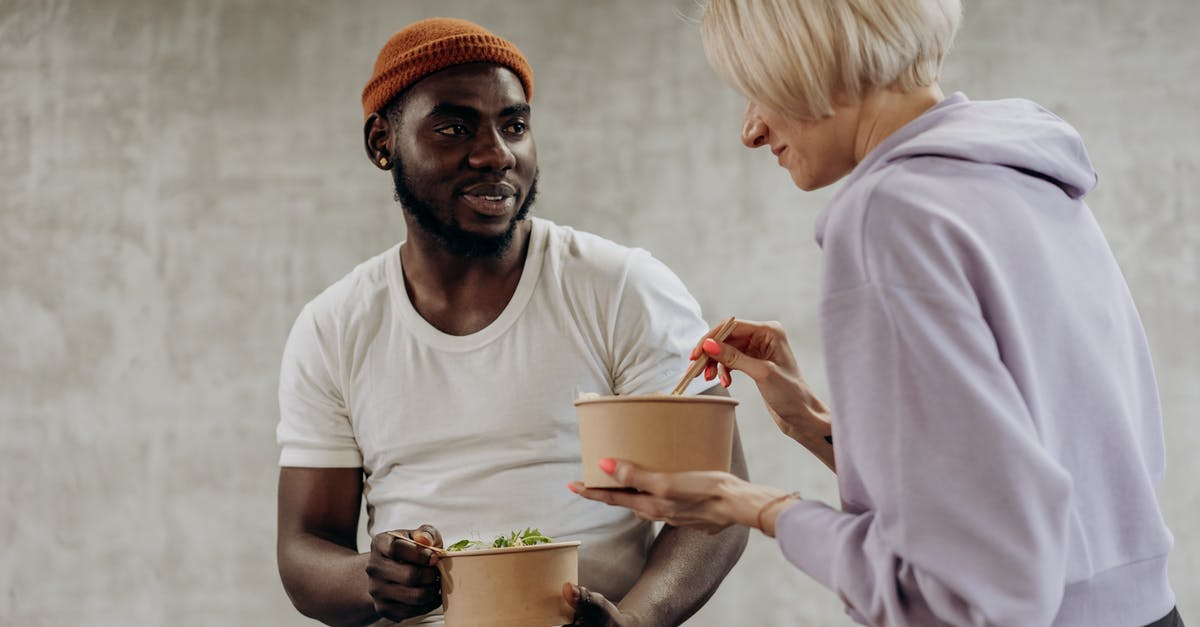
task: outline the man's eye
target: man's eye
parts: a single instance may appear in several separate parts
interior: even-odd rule
[[[461,136],[467,134],[467,129],[464,125],[458,124],[447,126],[437,129],[438,133],[449,136]]]
[[[509,133],[515,135],[523,135],[527,131],[528,127],[525,123],[519,122],[510,124],[507,128]]]

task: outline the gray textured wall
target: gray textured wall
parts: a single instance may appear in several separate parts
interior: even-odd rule
[[[0,343],[0,625],[295,625],[305,623],[283,597],[273,559],[277,363],[285,333],[302,303],[363,259],[403,237],[403,223],[385,178],[363,158],[358,95],[378,48],[390,33],[413,19],[441,13],[473,19],[520,43],[538,77],[535,126],[542,160],[541,215],[650,249],[687,280],[711,320],[728,314],[785,321],[813,381],[824,389],[813,299],[818,261],[810,224],[828,192],[803,195],[765,153],[744,151],[737,141],[742,101],[706,69],[695,27],[679,17],[695,11],[691,0],[428,2],[0,0]],[[1091,201],[1132,287],[1153,344],[1166,418],[1169,471],[1160,500],[1178,541],[1171,568],[1182,608],[1194,622],[1200,614],[1200,457],[1200,297],[1199,138],[1200,11],[1192,0],[1125,2],[968,0],[965,26],[945,71],[945,86],[979,98],[1026,96],[1047,104],[1081,129],[1102,177]],[[692,626],[844,624],[839,602],[784,563],[771,543],[756,534],[741,563]],[[833,478],[777,435],[749,384],[740,383],[741,421],[755,479],[834,499]]]

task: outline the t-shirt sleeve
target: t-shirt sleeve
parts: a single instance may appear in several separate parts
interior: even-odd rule
[[[321,328],[310,306],[306,306],[297,319],[286,342],[281,367],[279,387],[280,417],[276,434],[281,450],[279,466],[300,467],[349,468],[362,467],[362,456],[357,444],[337,373],[336,336],[331,329]]]
[[[701,316],[700,307],[679,278],[664,264],[642,249],[636,249],[631,253],[616,312],[613,337],[614,391],[617,395],[631,395],[671,392],[690,364],[689,356],[693,348],[710,328]],[[715,383],[696,377],[684,393],[695,394],[712,387]]]

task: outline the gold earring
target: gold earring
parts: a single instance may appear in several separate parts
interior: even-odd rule
[[[378,162],[380,166],[385,168],[388,166],[389,162],[387,158],[385,157],[380,157],[378,161]]]

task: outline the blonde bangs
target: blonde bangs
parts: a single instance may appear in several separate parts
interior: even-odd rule
[[[872,90],[890,88],[905,91],[935,83],[961,20],[961,0],[709,0],[701,21],[701,33],[706,55],[716,74],[751,100],[785,115],[803,119],[816,119],[832,115],[835,99],[856,102]]]
[[[817,119],[833,113],[831,90],[823,89],[829,73],[818,56],[807,54],[806,39],[823,38],[820,30],[814,34],[801,15],[782,6],[789,3],[772,0],[757,2],[751,8],[734,0],[710,0],[701,21],[701,33],[706,56],[717,75],[751,100],[781,113],[804,119]]]

